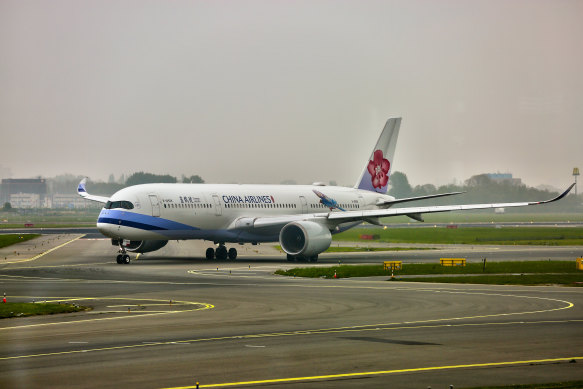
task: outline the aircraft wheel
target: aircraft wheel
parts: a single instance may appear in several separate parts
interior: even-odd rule
[[[221,260],[226,260],[228,255],[227,250],[225,246],[219,246],[216,250],[216,259]]]
[[[228,258],[231,260],[235,260],[237,257],[237,250],[234,248],[230,248],[228,251]]]
[[[287,254],[287,261],[291,262],[295,261],[295,257],[292,255],[291,254]]]
[[[318,255],[314,255],[309,258],[310,260],[310,262],[317,262],[318,258]]]
[[[130,264],[130,256],[126,254],[127,255],[123,255],[122,263],[125,264]]]
[[[121,254],[117,255],[117,256],[116,260],[118,264],[122,264],[123,256],[124,255]]]
[[[212,248],[207,248],[206,253],[206,259],[212,260],[213,259],[214,259],[215,254],[215,250]]]

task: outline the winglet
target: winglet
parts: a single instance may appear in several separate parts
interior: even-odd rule
[[[534,202],[530,204],[544,204],[554,202],[559,200],[565,197],[572,189],[576,184],[577,183],[574,183],[570,185],[570,187],[561,194],[556,197],[552,199],[538,202]]]
[[[85,197],[86,194],[87,196],[86,185],[87,178],[83,178],[79,184],[78,187],[77,191],[80,196]]]
[[[83,178],[80,182],[77,189],[78,194],[82,197],[88,200],[99,202],[104,204],[108,202],[109,198],[107,197],[91,195],[87,192],[86,187],[87,178]]]

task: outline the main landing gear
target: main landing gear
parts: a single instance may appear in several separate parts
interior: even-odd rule
[[[220,243],[216,250],[212,248],[207,248],[206,253],[206,258],[210,260],[215,258],[219,260],[226,260],[227,258],[234,261],[237,257],[237,250],[234,248],[227,249],[224,244],[225,243]]]
[[[125,249],[120,245],[119,254],[118,254],[116,259],[118,264],[130,264],[130,257],[127,253]]]

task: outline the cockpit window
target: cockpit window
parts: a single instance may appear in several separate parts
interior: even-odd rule
[[[115,209],[119,208],[128,209],[133,209],[134,205],[129,201],[108,201],[105,206],[104,208],[107,209]]]

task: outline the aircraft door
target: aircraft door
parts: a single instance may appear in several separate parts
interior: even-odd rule
[[[218,196],[219,195],[212,195],[215,206],[215,215],[217,216],[221,216],[222,214],[222,210],[220,200]]]
[[[157,195],[153,194],[150,194],[149,197],[152,208],[152,216],[156,217],[160,217],[160,204]]]
[[[303,196],[299,196],[300,199],[301,209],[302,214],[306,214],[308,209],[307,201],[305,197]]]

